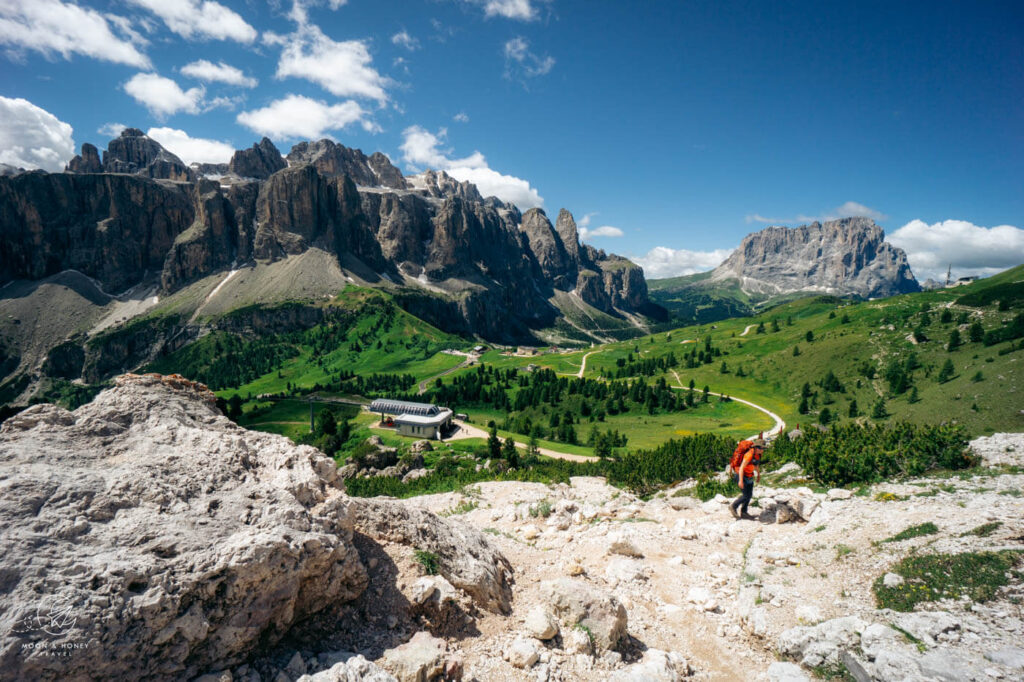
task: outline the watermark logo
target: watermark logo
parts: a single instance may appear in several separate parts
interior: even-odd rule
[[[54,636],[63,636],[74,629],[77,619],[73,612],[74,606],[69,599],[48,606],[42,605],[37,607],[35,619],[37,629]]]

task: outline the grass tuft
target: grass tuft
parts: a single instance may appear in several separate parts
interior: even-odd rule
[[[917,537],[934,534],[938,533],[938,528],[933,522],[925,522],[927,523],[909,527],[893,536],[881,541],[884,543],[889,543],[898,542]]]
[[[1002,588],[1010,583],[1009,573],[1020,560],[1021,552],[1016,550],[1004,550],[996,552],[986,552],[908,556],[887,571],[903,576],[904,582],[896,587],[885,587],[882,575],[872,584],[877,606],[905,612],[913,611],[919,603],[966,597],[976,602],[992,600]]]

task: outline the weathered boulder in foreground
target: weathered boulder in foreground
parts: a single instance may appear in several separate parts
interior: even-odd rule
[[[13,679],[188,679],[200,673],[237,664],[260,647],[272,645],[295,623],[329,605],[357,598],[367,585],[367,575],[353,544],[348,498],[338,491],[334,463],[311,447],[296,447],[285,438],[243,430],[221,416],[206,388],[179,378],[125,375],[90,403],[73,412],[51,405],[37,405],[7,420],[0,431],[0,605],[0,670]],[[43,655],[73,645],[68,656]]]
[[[371,537],[428,551],[437,555],[439,572],[454,586],[463,590],[478,604],[492,611],[506,613],[510,611],[512,592],[512,568],[510,563],[486,538],[481,532],[467,525],[447,522],[430,511],[391,500],[375,499],[350,499],[349,510],[355,530]]]

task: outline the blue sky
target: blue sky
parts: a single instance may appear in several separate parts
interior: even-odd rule
[[[748,233],[769,224],[791,225],[846,215],[867,215],[884,226],[892,241],[907,250],[918,278],[936,274],[952,261],[955,273],[986,273],[1024,261],[1024,9],[1019,2],[616,2],[553,0],[219,0],[0,0],[0,162],[60,169],[74,147],[90,140],[102,149],[118,124],[143,128],[186,160],[226,161],[232,148],[249,146],[266,133],[285,154],[298,139],[328,136],[369,153],[381,149],[406,172],[437,166],[525,207],[570,208],[594,245],[636,258],[652,276],[710,270]]]

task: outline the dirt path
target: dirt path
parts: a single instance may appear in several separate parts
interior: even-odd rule
[[[602,352],[600,351],[590,351],[583,356],[580,369],[577,375],[578,378],[583,378],[586,367],[587,360],[591,355]]]
[[[460,428],[455,434],[445,439],[446,441],[474,438],[481,438],[486,439],[490,436],[487,431],[454,419],[453,423]],[[559,452],[545,447],[538,448],[540,454],[553,458],[581,462],[596,461],[596,457],[571,454]],[[520,437],[514,437],[513,439],[519,447],[526,448],[526,442]]]
[[[741,334],[739,334],[740,337],[745,336],[747,335],[752,328],[756,327],[756,325],[752,324],[747,326]]]
[[[731,400],[747,405],[766,414],[774,420],[774,424],[772,428],[766,435],[767,438],[773,438],[782,433],[785,427],[785,423],[780,416],[764,407],[747,400],[732,395],[728,395]],[[678,384],[678,389],[683,390],[698,390],[684,386],[678,374],[675,370],[671,370]],[[709,391],[709,395],[721,396],[721,393],[713,392]],[[754,438],[757,434],[749,437]]]

